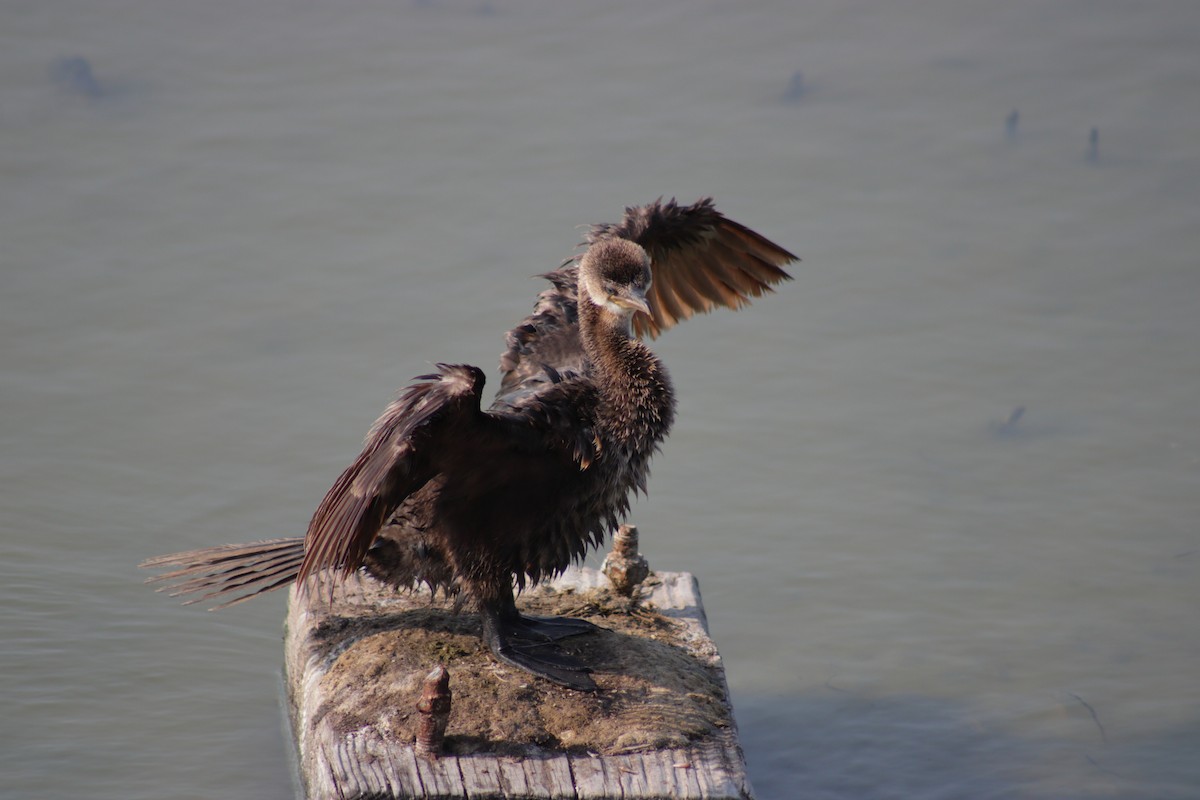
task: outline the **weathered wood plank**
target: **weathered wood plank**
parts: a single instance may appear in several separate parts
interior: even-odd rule
[[[611,796],[610,781],[606,772],[604,759],[588,755],[573,755],[568,757],[571,772],[573,779],[573,787],[579,800],[595,800]]]
[[[709,636],[697,581],[688,573],[657,573],[647,583],[641,605],[630,605],[631,614],[650,615],[642,626],[618,630],[619,609],[598,609],[618,649],[640,648],[668,659],[654,662],[655,684],[641,694],[603,670],[596,676],[607,699],[560,690],[549,696],[542,682],[477,657],[472,664],[453,634],[442,617],[430,617],[430,598],[395,595],[366,579],[354,578],[335,588],[328,604],[316,593],[291,593],[285,650],[291,711],[305,786],[310,798],[472,798],[604,800],[659,798],[745,800],[752,797],[732,715],[720,657]],[[418,630],[433,631],[436,646],[452,648],[445,653],[452,674],[473,669],[479,712],[496,716],[498,725],[521,712],[514,704],[544,702],[543,710],[583,703],[579,724],[586,724],[588,714],[607,714],[618,697],[627,704],[628,736],[604,746],[617,752],[597,753],[581,731],[557,729],[546,743],[503,743],[461,733],[450,752],[431,760],[415,755],[412,737],[416,722],[414,673],[392,668],[393,660],[409,647],[404,637]],[[663,685],[689,661],[701,665],[717,689],[688,692],[722,708],[723,720],[707,728],[695,709],[678,710],[679,698]],[[577,602],[583,615],[598,613],[594,593],[608,589],[606,576],[592,569],[572,569],[547,589],[563,603]],[[347,694],[373,697],[366,711],[347,702]],[[448,733],[451,741],[463,727],[455,704]],[[507,692],[497,695],[500,707],[487,705],[487,691]]]
[[[471,787],[472,792],[484,796],[503,796],[503,788],[500,781],[498,760],[493,757],[482,755],[471,755],[457,758],[453,756],[443,757],[455,760],[460,768],[464,782]]]

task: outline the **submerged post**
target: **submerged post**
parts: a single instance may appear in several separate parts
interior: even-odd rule
[[[559,578],[523,592],[517,601],[522,613],[568,615],[592,620],[601,629],[558,642],[592,664],[599,693],[571,691],[497,662],[479,641],[479,619],[425,593],[399,594],[360,574],[335,584],[332,599],[291,591],[285,646],[287,685],[302,777],[309,798],[471,798],[475,800],[526,797],[550,800],[634,800],[671,797],[686,800],[748,800],[752,798],[719,653],[708,635],[696,579],[688,573],[654,573],[644,580],[636,602],[615,592],[606,576],[597,570],[572,568]],[[454,700],[451,708],[448,670],[428,668],[439,661],[454,669]]]

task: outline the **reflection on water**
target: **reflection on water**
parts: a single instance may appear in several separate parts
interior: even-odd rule
[[[758,796],[821,798],[870,797],[949,797],[998,798],[1034,796],[1091,798],[1112,797],[1186,797],[1200,782],[1200,770],[1191,762],[1197,733],[1194,725],[1110,743],[1093,709],[1076,695],[1045,696],[1039,709],[1030,711],[1039,724],[1016,729],[968,704],[945,698],[914,695],[860,696],[830,684],[801,694],[785,696],[753,695],[736,697],[743,714],[755,716],[761,723],[741,732]]]
[[[506,330],[529,310],[542,273],[571,252],[582,224],[615,219],[625,204],[714,194],[719,207],[801,255],[795,281],[741,313],[698,318],[656,342],[681,393],[680,420],[633,515],[652,566],[696,571],[729,673],[752,776],[761,797],[1192,797],[1200,781],[1192,756],[1200,744],[1197,499],[1200,491],[1200,316],[1196,312],[1200,168],[1195,9],[950,3],[667,6],[452,2],[320,7],[124,2],[1,11],[0,375],[2,520],[8,534],[0,566],[5,714],[0,726],[0,797],[293,796],[279,698],[281,595],[211,616],[149,593],[133,565],[148,554],[297,533],[394,389],[438,359],[492,366]]]

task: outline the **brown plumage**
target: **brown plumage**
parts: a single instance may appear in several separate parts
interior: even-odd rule
[[[600,543],[628,510],[630,491],[645,491],[649,460],[670,429],[674,414],[674,392],[665,368],[634,332],[656,334],[695,313],[721,306],[737,308],[789,277],[780,267],[796,257],[719,213],[707,199],[683,208],[673,201],[628,209],[621,224],[594,226],[581,256],[545,276],[553,286],[540,294],[533,314],[508,334],[499,393],[487,410],[482,409],[484,374],[474,366],[442,364],[402,392],[370,429],[362,452],[337,480],[315,512],[305,538],[216,547],[149,559],[142,566],[176,568],[150,580],[167,582],[173,594],[203,594],[197,600],[220,599],[227,605],[323,573],[334,576],[365,568],[372,576],[404,589],[420,582],[475,603],[482,616],[485,642],[500,659],[571,688],[594,690],[586,667],[545,643],[590,629],[579,620],[533,620],[517,614],[512,589],[560,572]]]

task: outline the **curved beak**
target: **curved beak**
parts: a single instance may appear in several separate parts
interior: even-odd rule
[[[626,291],[611,297],[611,302],[624,309],[628,309],[634,311],[640,311],[650,316],[650,309],[643,290],[631,287]]]

